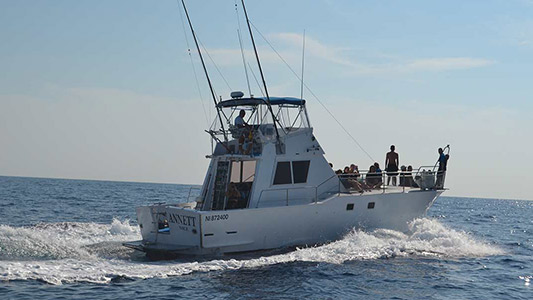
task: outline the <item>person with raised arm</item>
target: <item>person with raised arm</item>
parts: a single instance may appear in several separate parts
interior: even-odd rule
[[[450,155],[444,154],[444,150],[441,148],[438,149],[439,156],[438,161],[439,167],[437,173],[436,188],[443,188],[444,186],[444,180],[447,167],[447,163]]]

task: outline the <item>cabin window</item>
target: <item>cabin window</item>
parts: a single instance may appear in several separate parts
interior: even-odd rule
[[[308,171],[309,169],[310,161],[294,161],[292,162],[293,176],[294,182],[295,184],[299,183],[303,183],[307,182]]]
[[[291,167],[290,162],[278,162],[274,178],[274,180],[273,184],[276,185],[286,184],[290,184],[292,183],[291,172]]]
[[[230,182],[226,190],[226,200],[224,208],[225,210],[234,209],[240,209],[248,207],[248,203],[250,196],[254,179],[255,177],[256,161],[233,161],[231,165]]]
[[[234,161],[232,164],[230,182],[238,183],[243,182],[253,182],[255,175],[256,161]]]

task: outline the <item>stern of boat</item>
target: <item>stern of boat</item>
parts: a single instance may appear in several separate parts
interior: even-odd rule
[[[143,240],[124,243],[124,246],[145,252],[150,256],[160,256],[165,253],[170,254],[192,252],[199,250],[201,243],[200,214],[195,210],[186,208],[168,205],[153,205],[151,206],[137,207],[137,218]]]

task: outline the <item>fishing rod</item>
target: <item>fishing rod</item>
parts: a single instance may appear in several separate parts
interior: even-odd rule
[[[193,36],[196,47],[201,61],[202,65],[211,93],[213,100],[214,103],[217,110],[217,114],[220,122],[222,131],[226,142],[228,141],[226,133],[224,128],[224,124],[222,118],[220,114],[220,109],[217,105],[217,102],[215,93],[208,73],[198,42],[196,35],[185,4],[183,0],[181,0],[188,22],[191,32]]]
[[[272,109],[265,79],[261,65],[256,46],[254,39],[253,34],[245,5],[244,0],[241,0],[242,5],[250,35],[255,55],[260,73],[264,89],[265,94],[267,99],[267,105],[273,119],[273,122],[276,134],[278,145],[280,146],[280,150],[281,150],[281,146],[278,128],[276,124],[277,119]]]

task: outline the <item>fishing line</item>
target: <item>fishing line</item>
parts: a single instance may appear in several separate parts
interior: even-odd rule
[[[228,82],[220,70],[217,65],[212,58],[206,48],[203,44],[199,38],[198,39],[198,40],[204,51],[207,55],[210,60],[213,64],[215,68],[219,74],[222,78],[225,83],[230,90],[230,91],[234,91],[233,90],[230,86]]]
[[[239,41],[241,52],[242,59],[245,73],[247,85],[249,92],[249,93],[250,98],[252,94],[250,84],[247,68],[246,63],[243,46],[241,32],[240,18],[239,16],[238,9],[237,0],[235,0],[235,9],[237,20],[238,26],[238,30],[237,30]]]
[[[187,35],[184,21],[183,12],[179,9],[178,9],[180,13],[180,17],[182,25],[183,31],[187,46],[188,55],[190,59],[191,65],[195,79],[196,83],[196,86],[200,97],[200,101],[202,105],[202,107],[207,124],[208,127],[210,123],[210,121],[207,112],[205,108],[204,100],[199,83],[192,56],[190,46]],[[179,6],[179,0],[177,0],[178,4]]]
[[[211,95],[216,108],[217,108],[217,114],[225,141],[227,141],[227,135],[224,129],[224,125],[221,114],[221,110],[218,105],[214,89],[213,88],[205,62],[203,58],[199,44],[191,21],[184,0],[180,0],[187,19],[191,33],[193,37],[200,61],[201,61],[205,76],[210,89]]]
[[[307,91],[311,93],[311,94],[320,104],[342,129],[355,143],[367,156],[372,162],[376,162],[371,156],[362,146],[349,132],[340,122],[333,114],[323,103],[309,87],[304,83],[302,83],[305,87]],[[250,21],[251,24],[254,28],[260,35],[270,47],[278,56],[290,70],[299,80],[299,81],[303,82],[302,79],[286,61],[273,46],[266,38],[258,28]]]
[[[259,82],[254,72],[253,71],[253,70],[249,63],[248,64],[249,68],[256,82],[256,83],[258,86],[263,97],[265,97],[265,94],[260,83]]]

